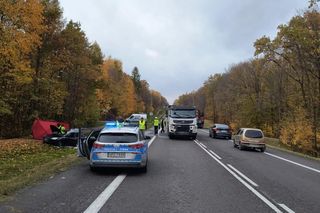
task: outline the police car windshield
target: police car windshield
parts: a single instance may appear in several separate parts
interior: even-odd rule
[[[136,134],[130,133],[104,133],[99,136],[98,141],[104,143],[130,143],[137,142],[138,140],[138,138]]]
[[[181,110],[183,109],[179,110],[181,109],[175,109],[177,110],[172,110],[170,116],[170,117],[175,118],[192,118],[196,117],[196,111],[193,109],[189,110],[185,109]]]

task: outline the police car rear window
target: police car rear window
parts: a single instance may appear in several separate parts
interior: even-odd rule
[[[100,134],[98,141],[100,142],[107,143],[130,143],[137,142],[138,140],[138,138],[136,134],[128,133],[102,133],[104,134]]]

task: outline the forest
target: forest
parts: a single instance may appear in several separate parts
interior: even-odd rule
[[[226,72],[211,75],[198,90],[182,95],[174,103],[181,104],[194,105],[204,112],[206,118],[212,123],[228,123],[235,132],[240,127],[250,127],[261,128],[266,136],[280,138],[280,142],[288,146],[293,150],[305,152],[317,156],[320,152],[320,16],[317,1],[309,1],[310,5],[308,9],[292,18],[288,23],[278,26],[276,36],[272,38],[263,35],[254,42],[255,52],[254,56],[246,61],[232,65]]]
[[[80,24],[71,20],[66,22],[63,17],[63,12],[58,0],[19,0],[15,1],[0,1],[0,121],[0,138],[9,138],[30,135],[32,122],[37,118],[70,122],[71,126],[94,126],[98,120],[104,120],[108,117],[127,116],[134,112],[155,112],[169,103],[159,92],[151,89],[147,81],[142,79],[138,68],[134,67],[130,75],[123,70],[122,62],[110,56],[105,58],[98,43],[89,41]]]

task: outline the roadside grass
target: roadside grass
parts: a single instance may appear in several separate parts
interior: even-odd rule
[[[280,150],[294,154],[300,156],[311,159],[320,161],[320,158],[315,157],[310,155],[298,152],[292,151],[290,147],[280,142],[280,140],[276,138],[273,138],[265,137],[266,145],[272,148]]]
[[[57,173],[65,170],[70,166],[79,162],[81,162],[76,155],[76,150],[73,148],[64,147],[66,148],[61,148],[48,145],[36,140],[30,139],[9,139],[7,140],[0,140],[0,202],[6,199],[17,190],[29,185],[45,179]]]

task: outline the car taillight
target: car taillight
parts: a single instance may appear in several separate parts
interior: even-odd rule
[[[212,128],[213,132],[214,131],[218,130],[216,128]]]
[[[102,144],[94,143],[93,146],[93,148],[100,149],[104,147],[104,145]]]
[[[145,145],[143,144],[134,144],[132,145],[127,145],[131,148],[136,149],[140,149]]]

